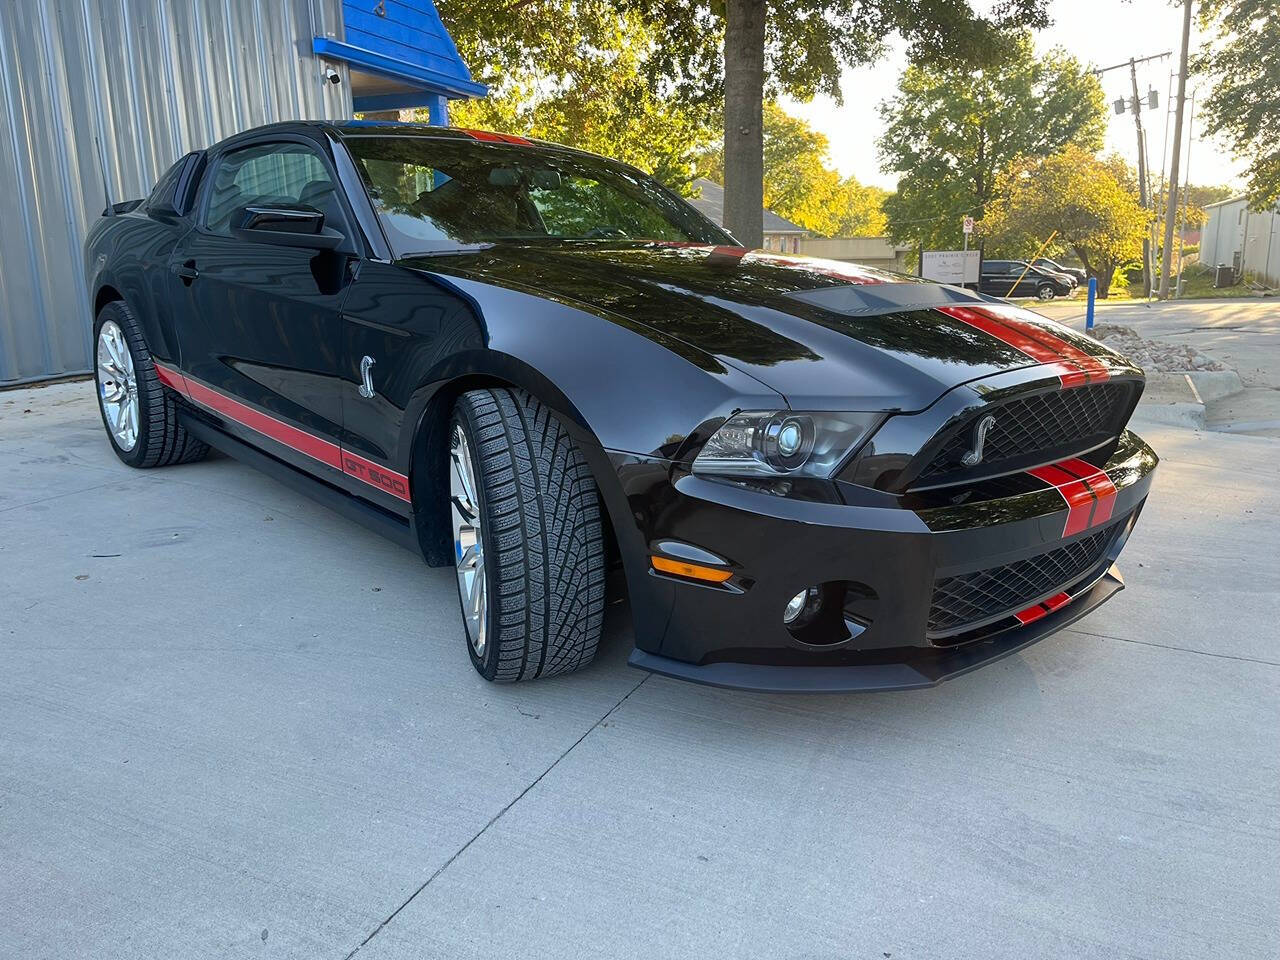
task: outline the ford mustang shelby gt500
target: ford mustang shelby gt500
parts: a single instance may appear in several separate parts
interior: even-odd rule
[[[1140,514],[1157,458],[1126,426],[1144,384],[1140,369],[1084,335],[982,294],[842,263],[753,252],[637,169],[585,153],[504,134],[395,124],[290,122],[252,130],[179,159],[145,200],[114,204],[88,234],[85,259],[95,316],[96,386],[110,443],[124,463],[145,468],[199,459],[212,446],[259,467],[420,551],[429,564],[455,566],[469,657],[485,679],[509,681],[568,672],[591,661],[601,632],[608,569],[623,570],[634,626],[632,665],[682,679],[759,690],[894,689],[932,684],[1015,651],[1083,616],[1123,586],[1113,564]]]

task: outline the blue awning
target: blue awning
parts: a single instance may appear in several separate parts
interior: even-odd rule
[[[473,81],[431,0],[384,0],[375,4],[353,0],[343,0],[344,40],[315,36],[312,48],[317,55],[347,63],[351,74],[354,110],[364,112],[426,106],[431,107],[433,122],[442,122],[446,100],[487,96],[488,87]]]

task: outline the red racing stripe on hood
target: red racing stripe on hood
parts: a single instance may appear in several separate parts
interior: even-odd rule
[[[990,306],[957,306],[937,307],[942,313],[976,328],[1017,349],[1038,362],[1053,365],[1064,388],[1109,380],[1109,373],[1104,365],[1098,360],[1039,325],[1022,317],[1019,309]]]

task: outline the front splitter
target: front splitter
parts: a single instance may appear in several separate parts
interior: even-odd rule
[[[834,693],[883,692],[931,687],[1009,656],[1084,617],[1125,587],[1119,569],[1114,565],[1086,592],[1061,609],[1026,626],[1004,632],[988,640],[973,643],[908,662],[834,666],[802,666],[716,662],[698,665],[635,649],[628,658],[628,665],[660,675],[710,686],[766,693]]]

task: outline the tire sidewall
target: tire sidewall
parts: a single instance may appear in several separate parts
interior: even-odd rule
[[[469,447],[475,472],[477,507],[481,521],[481,539],[485,557],[486,621],[485,627],[487,640],[483,657],[476,654],[465,626],[466,614],[463,597],[457,583],[455,566],[454,588],[458,598],[459,612],[464,622],[463,641],[473,666],[487,680],[493,680],[497,672],[500,644],[496,629],[497,618],[496,613],[500,598],[495,580],[497,565],[497,549],[494,539],[494,528],[489,516],[487,480],[478,443],[476,427],[470,405],[463,396],[456,403],[446,436],[450,444],[455,424],[461,426]],[[450,448],[446,446],[446,466],[451,472]],[[454,543],[453,552],[455,565],[457,560],[456,547]],[[451,520],[453,507],[450,502]]]
[[[138,466],[144,461],[150,438],[151,419],[147,413],[153,390],[158,383],[149,355],[142,343],[131,313],[119,302],[112,302],[103,307],[96,317],[93,329],[92,354],[95,397],[102,423],[109,442],[117,457],[127,465]],[[107,321],[114,321],[122,331],[133,362],[138,394],[138,430],[136,442],[131,450],[124,450],[117,442],[108,423],[102,401],[102,388],[97,360],[98,340],[101,329]]]

